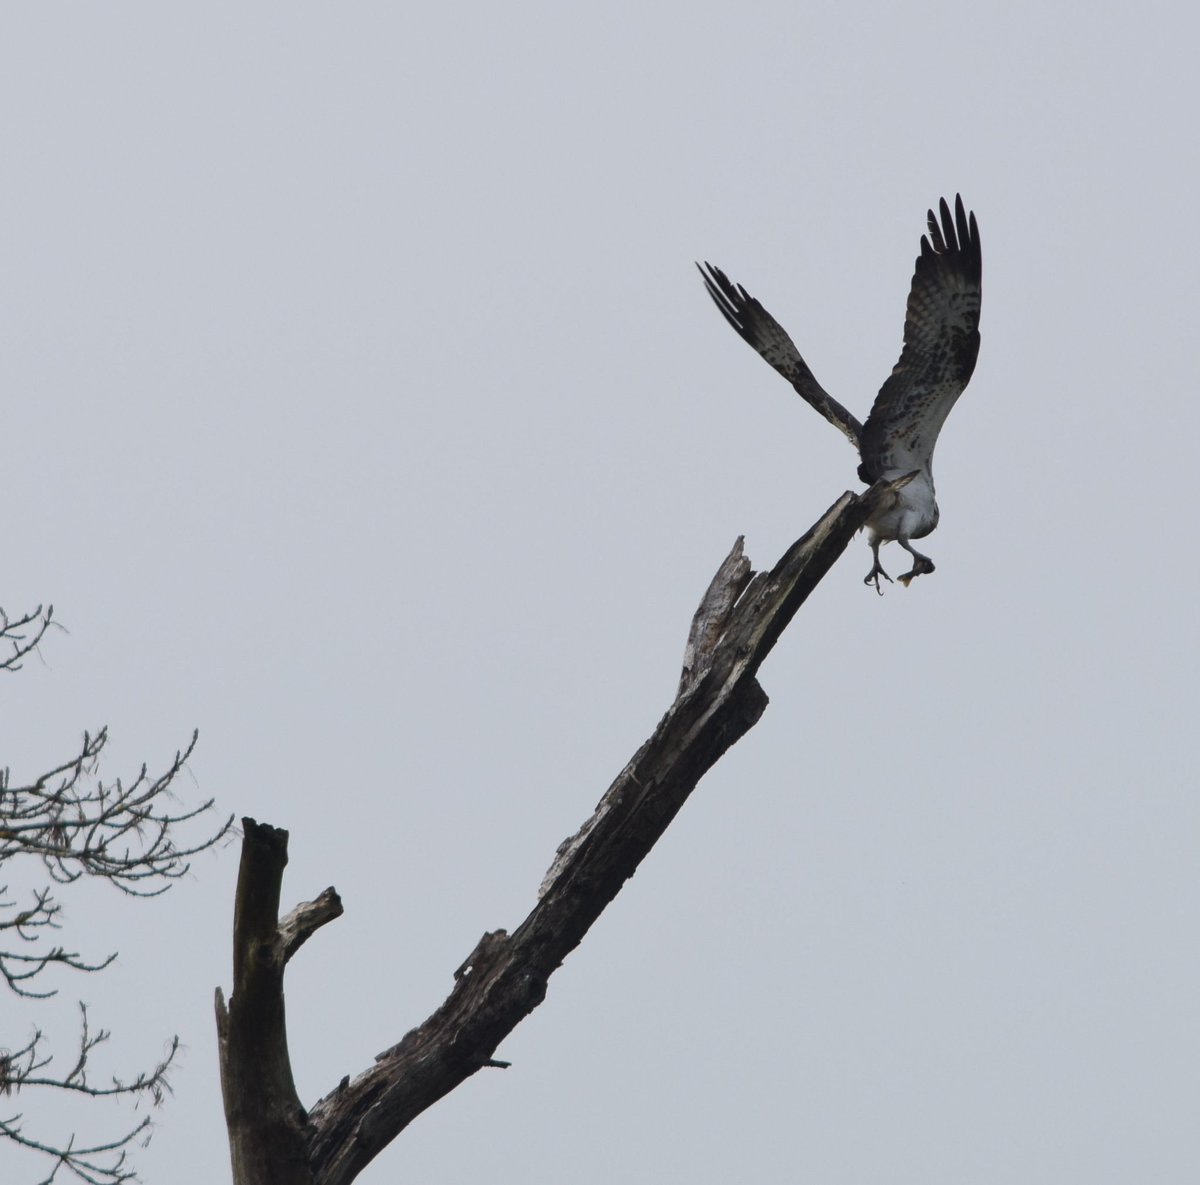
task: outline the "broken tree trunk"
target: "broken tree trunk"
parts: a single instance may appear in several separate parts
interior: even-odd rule
[[[217,1011],[222,1084],[236,1185],[346,1185],[419,1114],[482,1067],[506,1065],[492,1057],[501,1041],[543,1000],[549,977],[581,940],[668,826],[705,772],[759,720],[768,702],[755,673],[791,619],[892,486],[879,482],[862,495],[844,494],[768,573],[752,574],[739,538],[709,586],[692,623],[677,697],[653,733],[615,780],[583,827],[559,848],[531,913],[511,934],[499,929],[485,934],[454,975],[455,984],[444,1004],[352,1080],[345,1079],[306,1113],[292,1081],[284,1020],[283,973],[288,958],[317,928],[342,913],[333,889],[277,920],[288,833],[246,818],[235,911],[234,985],[228,1009],[218,988]]]

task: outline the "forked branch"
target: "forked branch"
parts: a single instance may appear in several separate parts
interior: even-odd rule
[[[306,923],[276,920],[288,834],[247,819],[236,907],[233,993],[227,1010],[218,990],[217,1010],[223,1085],[236,1185],[346,1185],[419,1114],[481,1068],[506,1064],[493,1058],[499,1043],[544,999],[548,979],[584,936],[666,829],[705,772],[759,720],[768,702],[755,674],[789,622],[890,487],[880,482],[862,495],[844,494],[768,573],[752,574],[739,539],[715,576],[693,620],[677,697],[649,739],[616,778],[586,823],[560,846],[531,912],[511,934],[502,929],[486,933],[454,975],[454,985],[445,1003],[353,1080],[345,1079],[306,1113],[291,1080],[283,1018],[283,965],[302,939],[341,910],[300,907]]]

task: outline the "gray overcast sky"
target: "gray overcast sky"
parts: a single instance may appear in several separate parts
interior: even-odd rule
[[[938,451],[937,574],[878,598],[862,585],[870,554],[860,540],[818,590],[763,671],[769,712],[710,778],[502,1052],[514,1068],[480,1075],[413,1125],[359,1180],[449,1185],[489,1174],[510,1181],[979,1185],[1195,1181],[1198,1165],[1200,829],[1190,735],[1195,664],[1194,382],[1197,309],[1196,18],[1185,4],[261,4],[11,5],[1,41],[4,607],[53,601],[70,632],[0,690],[0,761],[28,776],[70,752],[84,727],[112,726],[109,776],[165,761],[196,725],[202,738],[184,793],[291,829],[288,904],[335,883],[348,908],[290,967],[288,1002],[297,1085],[310,1103],[426,1016],[483,930],[519,922],[550,859],[669,705],[694,604],[737,534],[765,567],[855,479],[853,451],[726,327],[706,298],[691,261],[717,261],[780,317],[828,389],[862,416],[899,352],[904,301],[927,206],[959,189],[980,218],[985,278],[980,365]],[[139,907],[100,890],[66,894],[68,946],[122,957],[106,976],[63,984],[62,1008],[5,1010],[5,1041],[41,1019],[66,1051],[78,994],[114,1033],[107,1068],[146,1064],[177,1031],[189,1047],[142,1168],[148,1182],[193,1185],[229,1180],[210,1012],[213,986],[226,984],[236,848],[228,848],[162,901]],[[0,1151],[5,1181],[34,1180],[37,1169]],[[22,1098],[31,1128],[67,1119]]]

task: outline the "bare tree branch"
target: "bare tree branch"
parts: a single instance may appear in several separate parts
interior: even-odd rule
[[[150,1118],[146,1117],[134,1128],[114,1140],[93,1145],[77,1146],[73,1136],[62,1145],[47,1144],[25,1136],[21,1125],[22,1115],[17,1114],[6,1118],[0,1118],[0,1135],[18,1146],[50,1157],[54,1163],[51,1172],[37,1184],[50,1185],[58,1179],[59,1169],[66,1169],[71,1176],[92,1185],[114,1185],[137,1180],[136,1172],[127,1164],[127,1150],[137,1138],[151,1126]]]
[[[323,891],[315,901],[298,904],[279,924],[279,932],[282,943],[282,957],[286,963],[317,929],[341,916],[344,911],[340,898],[331,886]]]
[[[15,671],[20,669],[24,658],[35,651],[53,622],[53,606],[43,607],[39,605],[36,609],[16,619],[11,618],[0,608],[0,671]]]
[[[278,915],[282,877],[287,860],[287,832],[243,818],[243,844],[235,903],[233,992],[227,1009],[220,987],[215,991],[222,1090],[231,1148],[234,1182],[261,1185],[312,1185],[304,1121],[305,1113],[295,1089],[288,1048],[282,983],[288,944],[280,928]]]
[[[277,918],[288,833],[246,818],[235,918],[234,986],[228,1009],[218,988],[217,1009],[222,1081],[236,1185],[348,1185],[414,1118],[481,1068],[507,1065],[492,1056],[500,1042],[544,998],[549,977],[581,940],[667,827],[705,772],[758,721],[768,702],[755,674],[790,620],[891,487],[882,481],[862,495],[844,494],[768,573],[752,576],[739,539],[710,584],[692,623],[677,697],[651,736],[614,781],[587,822],[560,846],[532,911],[516,930],[487,932],[454,975],[455,985],[442,1006],[353,1080],[345,1079],[306,1114],[294,1090],[283,1018],[283,972],[289,945]]]
[[[0,866],[17,857],[39,858],[52,882],[69,885],[83,877],[105,881],[131,896],[158,896],[189,871],[191,857],[224,839],[234,824],[232,817],[188,843],[178,843],[180,828],[212,810],[213,799],[191,809],[174,807],[173,783],[195,749],[196,733],[185,749],[177,752],[165,771],[152,777],[144,765],[132,782],[103,782],[94,776],[108,737],[106,728],[85,736],[77,753],[28,784],[14,787],[8,769],[0,770]],[[116,955],[92,962],[58,945],[44,946],[43,936],[60,928],[61,907],[49,887],[35,890],[23,908],[7,895],[7,886],[0,886],[0,934],[18,939],[20,946],[0,948],[0,974],[12,990],[29,998],[54,995],[57,989],[35,990],[25,985],[52,964],[90,973],[104,969]]]
[[[175,842],[179,827],[213,810],[214,799],[190,809],[174,809],[172,785],[194,751],[199,735],[194,733],[185,749],[177,751],[166,770],[151,777],[145,764],[131,782],[94,779],[101,754],[109,737],[103,727],[95,735],[85,733],[79,752],[26,785],[13,786],[9,769],[0,770],[0,864],[16,855],[39,855],[52,879],[65,885],[83,876],[100,877],[131,895],[148,896],[160,894],[191,869],[188,858],[220,841],[234,824],[231,816],[215,834],[206,834],[194,844],[180,846]]]
[[[174,796],[174,784],[196,747],[195,733],[161,773],[152,775],[144,765],[132,780],[103,781],[98,766],[109,736],[104,728],[84,735],[77,751],[28,783],[15,785],[8,769],[0,769],[0,866],[16,858],[37,859],[51,884],[34,889],[26,900],[18,900],[0,885],[0,977],[13,993],[30,1001],[56,995],[56,986],[40,987],[39,977],[54,967],[89,973],[101,972],[116,958],[115,952],[92,960],[49,940],[62,926],[62,908],[52,886],[100,880],[135,898],[160,894],[188,872],[190,858],[220,841],[233,829],[232,816],[212,829],[193,830],[199,818],[212,812],[212,799],[195,808],[183,807]],[[167,1077],[179,1047],[178,1038],[172,1039],[162,1060],[149,1070],[99,1083],[89,1076],[91,1056],[111,1037],[107,1030],[90,1028],[87,1008],[81,1004],[81,1030],[72,1064],[56,1068],[40,1027],[19,1047],[0,1051],[0,1097],[46,1090],[86,1097],[125,1097],[160,1104],[170,1089]],[[137,1178],[126,1156],[134,1141],[149,1138],[149,1116],[115,1139],[81,1145],[72,1137],[56,1142],[26,1135],[20,1114],[0,1120],[0,1139],[52,1158],[51,1182],[61,1173],[95,1185],[111,1185]],[[17,670],[25,656],[36,650],[52,622],[52,610],[40,608],[15,620],[0,610],[0,670]],[[180,842],[187,829],[193,837]]]
[[[88,1078],[88,1061],[95,1048],[108,1040],[111,1034],[105,1030],[91,1031],[86,1005],[81,1004],[81,1031],[74,1065],[63,1075],[48,1076],[38,1073],[52,1063],[52,1055],[43,1053],[44,1035],[38,1029],[20,1050],[0,1052],[0,1096],[13,1096],[39,1087],[91,1097],[129,1096],[146,1099],[158,1107],[170,1091],[167,1074],[179,1050],[179,1038],[172,1039],[162,1060],[149,1073],[141,1072],[128,1081],[113,1077],[107,1085],[94,1085]],[[0,1118],[0,1136],[16,1145],[52,1157],[53,1169],[44,1182],[54,1181],[60,1169],[92,1185],[114,1185],[137,1178],[127,1159],[127,1150],[140,1135],[147,1139],[152,1123],[150,1115],[113,1140],[79,1146],[72,1135],[59,1144],[35,1139],[24,1133],[21,1113]]]
[[[108,1086],[94,1086],[87,1078],[88,1059],[93,1050],[110,1039],[112,1033],[103,1029],[92,1032],[89,1024],[87,1006],[81,1002],[81,1032],[75,1064],[64,1076],[40,1077],[37,1072],[52,1063],[52,1056],[40,1053],[45,1036],[37,1029],[25,1046],[13,1052],[0,1054],[0,1094],[8,1094],[36,1087],[47,1087],[94,1097],[129,1095],[149,1095],[157,1106],[171,1089],[166,1076],[179,1050],[179,1038],[173,1038],[163,1059],[150,1073],[140,1072],[130,1082],[113,1077]]]

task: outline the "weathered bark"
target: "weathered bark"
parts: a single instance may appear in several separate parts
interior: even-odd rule
[[[443,1005],[353,1080],[345,1079],[306,1114],[296,1096],[287,1055],[282,986],[283,966],[298,943],[341,910],[318,917],[297,939],[276,921],[287,834],[247,820],[235,920],[235,984],[227,1015],[217,992],[223,1083],[237,1185],[346,1185],[416,1117],[482,1067],[507,1065],[492,1057],[501,1041],[544,999],[548,978],[580,941],[665,830],[705,772],[760,719],[768,700],[754,675],[788,623],[891,487],[881,482],[861,496],[845,493],[769,573],[752,575],[740,538],[714,578],[692,622],[678,696],[654,732],[612,784],[583,828],[561,845],[529,915],[510,936],[504,929],[486,933],[454,975],[455,985]]]
[[[233,991],[227,1008],[220,988],[215,989],[221,1082],[235,1185],[314,1185],[305,1113],[294,1086],[287,1041],[283,988],[284,965],[315,929],[341,915],[342,907],[334,889],[327,889],[315,902],[303,903],[280,921],[278,915],[283,870],[287,862],[287,832],[245,817],[241,860],[235,902]]]
[[[694,615],[685,651],[683,666],[677,692],[677,698],[690,689],[696,678],[710,660],[716,645],[726,628],[736,602],[753,577],[750,561],[743,553],[744,536],[739,536],[730,553],[719,568]]]

